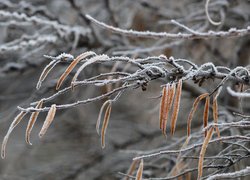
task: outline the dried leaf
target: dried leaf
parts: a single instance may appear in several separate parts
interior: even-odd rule
[[[205,94],[202,94],[196,98],[194,102],[191,110],[188,117],[187,132],[187,137],[189,137],[191,132],[191,124],[193,117],[194,114],[197,108],[200,101],[204,98],[210,94],[207,93],[203,93]]]
[[[216,123],[217,125],[218,121],[218,106],[217,99],[221,91],[222,87],[220,87],[217,92],[213,99],[213,115],[214,123]],[[217,134],[218,138],[220,138],[220,132],[218,126],[214,126]]]
[[[84,69],[86,67],[91,64],[96,62],[97,61],[101,59],[103,60],[104,59],[108,59],[108,56],[106,55],[97,55],[99,56],[95,56],[91,58],[79,67],[79,68],[72,79],[71,84],[73,90],[74,84],[74,83],[77,79],[79,75]]]
[[[25,141],[26,139],[27,144],[32,145],[32,143],[30,141],[30,135],[34,125],[36,121],[39,114],[39,112],[33,112],[30,117],[26,130]],[[37,104],[36,108],[39,109],[41,108],[43,104],[43,100],[42,100]]]
[[[169,111],[173,102],[174,97],[176,88],[175,84],[172,84],[170,90],[170,97],[169,95],[170,98],[169,103],[168,107],[169,105],[169,109],[168,109]]]
[[[162,135],[163,133],[166,138],[166,128],[168,117],[168,113],[170,96],[170,86],[171,85],[167,84],[166,89],[166,95],[165,99],[163,103],[164,106],[162,110],[162,119],[161,121]]]
[[[166,88],[166,86],[163,87],[162,92],[162,96],[160,104],[159,118],[160,120],[160,129],[163,129],[163,119],[165,107],[165,105],[167,98],[167,88],[169,87],[168,84]]]
[[[138,160],[133,160],[133,161],[130,166],[128,171],[127,174],[128,175],[125,180],[129,180],[130,179],[129,176],[132,176],[134,171],[136,167],[136,164],[140,161]]]
[[[213,115],[214,123],[218,124],[216,123],[218,123],[218,108],[217,99],[214,99],[213,102]],[[220,133],[219,129],[217,125],[216,125],[214,126],[217,134],[218,138],[220,138]]]
[[[11,124],[6,135],[5,135],[4,139],[2,143],[1,154],[2,159],[6,158],[5,157],[6,151],[5,152],[6,148],[6,145],[9,137],[14,128],[16,127],[27,113],[28,112],[25,112],[21,111],[15,118]]]
[[[143,168],[144,164],[143,166],[143,160],[142,158],[139,166],[139,167],[137,171],[136,178],[136,180],[142,180]]]
[[[180,102],[182,90],[182,81],[181,78],[178,82],[177,87],[175,99],[173,106],[173,113],[171,119],[171,134],[173,135],[175,131],[176,123],[179,111]]]
[[[205,106],[204,106],[203,121],[203,127],[206,128],[208,123],[209,114],[209,110],[210,98],[208,95],[206,98]],[[205,138],[207,134],[207,130],[205,130]]]
[[[50,109],[45,120],[41,130],[39,133],[39,137],[42,138],[46,132],[48,128],[54,119],[56,111],[56,104],[53,104]]]
[[[89,51],[84,53],[83,53],[76,57],[71,63],[65,71],[60,77],[58,81],[57,80],[56,90],[58,90],[62,84],[65,79],[77,64],[83,59],[87,58],[87,57],[95,55],[95,53],[91,51]]]
[[[37,90],[40,89],[42,83],[45,79],[49,73],[56,65],[57,64],[61,61],[52,60],[54,61],[52,61],[45,67],[40,76],[36,87]]]
[[[211,140],[213,133],[213,128],[211,127],[208,131],[208,133],[205,139],[204,140],[200,153],[199,157],[198,168],[198,178],[196,179],[201,179],[203,171],[203,163],[206,150],[210,140]]]
[[[99,134],[99,132],[101,119],[103,112],[103,111],[107,104],[110,104],[111,102],[112,101],[108,100],[104,102],[100,110],[97,121],[96,125],[96,129],[98,136]]]
[[[174,84],[173,83],[169,89],[167,100],[166,104],[167,104],[165,108],[166,110],[163,122],[163,130],[162,130],[164,135],[166,136],[166,134],[167,122],[169,113],[172,106],[173,100],[174,98],[176,85]]]
[[[102,148],[105,148],[105,138],[106,130],[108,126],[109,121],[111,112],[111,103],[110,103],[107,108],[105,114],[102,127],[101,138],[101,142]]]

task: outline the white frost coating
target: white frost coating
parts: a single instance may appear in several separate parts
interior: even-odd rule
[[[24,40],[20,42],[17,41],[4,44],[0,46],[0,52],[7,51],[14,51],[22,49],[33,46],[37,46],[42,44],[45,43],[55,43],[58,38],[57,36],[53,35],[38,35],[34,37],[28,37],[32,39]]]
[[[61,60],[73,60],[74,58],[74,56],[70,54],[66,53],[62,53],[56,57],[56,59]]]
[[[249,176],[250,174],[250,168],[248,165],[246,168],[241,170],[229,173],[225,173],[217,174],[211,176],[206,179],[208,180],[223,179],[234,179],[244,176]]]
[[[217,26],[221,24],[221,22],[216,22],[212,20],[209,14],[208,8],[210,0],[206,0],[205,10],[206,14],[207,17],[210,23]]]
[[[103,85],[117,83],[117,82],[122,83],[130,82],[131,88],[137,87],[144,84],[146,79],[149,82],[156,79],[161,78],[167,78],[177,76],[184,81],[189,80],[194,80],[194,77],[205,78],[223,79],[220,84],[216,87],[214,91],[218,90],[219,87],[223,87],[226,80],[242,83],[242,81],[238,75],[245,75],[249,76],[248,70],[244,67],[239,66],[233,69],[226,68],[221,66],[219,69],[226,69],[227,71],[223,73],[217,70],[218,67],[215,66],[211,63],[205,63],[205,65],[198,66],[190,61],[186,59],[176,59],[173,57],[168,58],[164,55],[147,57],[145,58],[135,58],[137,59],[121,56],[117,56],[109,57],[104,54],[102,55],[97,55],[89,59],[86,59],[77,71],[74,76],[71,82],[71,86],[69,86],[46,98],[42,98],[44,102],[48,102],[61,95],[71,90],[80,86],[87,85],[94,85],[98,86]],[[124,77],[124,73],[118,71],[111,73],[106,73],[99,75],[86,79],[86,78],[81,81],[77,80],[78,75],[88,66],[95,63],[115,63],[117,62],[122,62],[131,64],[135,66],[135,69],[125,76]],[[60,105],[57,106],[58,109],[65,109],[99,100],[103,98],[124,90],[122,87],[117,88],[109,94],[106,94],[95,98],[87,99],[68,104]],[[72,58],[72,56],[64,53],[56,57],[45,56],[50,58],[54,61],[58,62],[65,61],[61,58],[67,57]],[[49,109],[47,106],[41,110],[35,109],[33,107],[27,108],[23,108],[19,107],[19,110],[27,112],[41,111],[42,112],[48,111]],[[192,66],[193,68],[185,69],[183,64],[187,64]],[[102,78],[113,76],[115,77],[107,80]],[[171,67],[169,70],[165,65],[170,65]],[[244,82],[244,84],[249,85],[249,82]],[[211,74],[211,68],[214,72],[214,74]],[[34,105],[38,103],[36,102],[31,104]],[[150,74],[146,73],[148,72],[153,72]],[[161,72],[161,76],[159,76],[159,72]],[[170,74],[172,68],[173,70]],[[70,62],[71,60],[67,60]],[[120,77],[118,76],[123,75]]]
[[[0,10],[0,17],[11,18],[12,20],[12,22],[14,18],[17,22],[21,20],[21,21],[46,25],[50,26],[56,29],[60,36],[62,36],[62,37],[71,33],[75,33],[83,35],[86,35],[90,33],[92,31],[88,28],[84,28],[79,26],[71,26],[60,24],[56,21],[53,21],[42,19],[36,16],[32,16],[30,17],[23,13],[11,12]]]
[[[194,30],[190,28],[189,28],[186,26],[182,24],[181,24],[175,20],[172,19],[171,22],[172,23],[184,29],[193,34],[196,34],[198,32]]]
[[[235,91],[230,88],[232,87],[227,87],[227,90],[230,95],[235,97],[250,98],[250,93],[239,92],[235,92]]]
[[[208,63],[204,63],[204,64],[200,66],[199,71],[209,68],[211,68],[214,73],[217,73],[218,72],[215,66],[212,62],[206,62]]]
[[[176,22],[177,21],[172,21],[172,23],[174,23],[179,26],[189,31],[191,33],[180,33],[182,32],[177,33],[157,32],[146,31],[142,31],[126,30],[111,26],[99,21],[95,19],[89,15],[86,15],[86,18],[97,25],[113,32],[116,33],[128,36],[132,36],[148,38],[160,38],[179,39],[196,39],[200,38],[204,39],[209,38],[216,38],[231,37],[244,36],[250,34],[250,27],[248,26],[247,28],[243,29],[236,29],[236,30],[232,32],[228,31],[215,31],[201,32],[193,30],[192,30],[184,25]]]
[[[74,58],[74,56],[70,54],[66,53],[61,53],[61,54],[55,57],[54,56],[44,55],[44,57],[55,60],[65,60],[66,61],[75,59]]]
[[[236,32],[238,30],[236,28],[233,28],[229,29],[229,32]]]

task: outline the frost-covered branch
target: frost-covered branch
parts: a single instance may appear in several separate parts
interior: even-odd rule
[[[90,15],[86,15],[86,19],[87,18],[92,22],[99,26],[111,31],[115,33],[122,34],[128,36],[132,36],[148,38],[159,38],[180,39],[197,39],[218,38],[223,38],[234,37],[245,36],[250,34],[250,26],[244,29],[240,29],[232,28],[227,31],[221,31],[215,32],[217,31],[200,32],[192,30],[184,25],[177,24],[175,20],[174,22],[173,20],[174,24],[178,25],[182,28],[188,29],[190,33],[180,33],[182,32],[177,33],[157,32],[144,31],[126,30],[111,26],[99,21],[95,19],[91,16]]]
[[[4,44],[0,46],[0,53],[4,52],[13,51],[21,50],[29,47],[33,47],[45,44],[46,43],[55,43],[58,39],[58,37],[54,35],[44,35],[38,34],[40,35],[30,36],[26,36],[14,41],[13,42]]]
[[[68,35],[71,33],[75,33],[84,35],[84,36],[90,33],[90,29],[81,27],[79,26],[71,26],[60,24],[56,21],[46,20],[47,19],[42,19],[36,16],[35,15],[30,17],[23,13],[12,12],[1,10],[0,11],[0,18],[5,18],[10,19],[13,21],[19,22],[20,24],[20,21],[25,23],[26,22],[33,24],[34,23],[41,25],[46,25],[51,27],[55,29],[61,37],[65,37],[63,36]]]
[[[227,87],[227,90],[230,95],[235,97],[244,98],[250,98],[250,93],[242,92],[235,92],[234,89],[233,91],[231,87]]]
[[[101,55],[97,55],[92,58],[87,59],[79,63],[84,67],[93,64],[100,64],[120,62],[127,63],[134,65],[138,69],[132,73],[123,75],[117,78],[105,79],[98,79],[106,76],[117,76],[121,72],[113,73],[103,74],[99,76],[88,79],[80,80],[72,80],[70,88],[69,86],[59,91],[50,97],[41,99],[46,102],[53,99],[58,96],[67,92],[71,90],[72,87],[76,88],[77,87],[85,85],[106,86],[109,84],[122,83],[137,83],[139,88],[143,84],[147,84],[154,80],[161,79],[166,83],[171,82],[175,82],[179,79],[186,81],[191,80],[197,83],[203,81],[207,79],[222,79],[223,84],[226,80],[244,84],[249,86],[249,81],[245,80],[249,78],[249,72],[243,67],[238,67],[227,72],[220,72],[221,67],[217,68],[213,63],[205,63],[199,67],[190,61],[185,59],[176,59],[172,57],[168,58],[162,55],[160,56],[150,57],[143,59],[134,59],[127,57],[120,56],[110,57]],[[57,105],[57,109],[63,109],[76,106],[82,104],[88,103],[94,101],[101,99],[99,98],[93,98],[86,101],[80,101],[75,103],[62,105]],[[18,108],[21,110],[26,112],[39,111],[48,111],[50,107],[46,107],[41,110],[38,110],[32,107],[28,108]],[[67,58],[67,62],[73,63],[73,58]],[[83,69],[79,69],[74,77],[79,75]],[[60,61],[62,58],[54,58]],[[51,62],[53,63],[48,66],[51,66],[55,63]],[[189,68],[185,67],[189,65]],[[87,54],[87,52],[82,54]],[[105,95],[109,96],[110,94]],[[51,71],[52,69],[48,70]]]
[[[224,173],[213,175],[207,178],[207,180],[223,179],[235,179],[241,177],[250,176],[250,167],[247,166],[246,168],[241,170],[230,173]]]
[[[233,2],[226,0],[187,1],[180,3],[173,1],[115,1],[107,0],[100,2],[70,0],[54,3],[42,1],[35,2],[5,0],[0,2],[0,31],[2,35],[0,48],[1,60],[0,74],[1,82],[1,121],[5,122],[14,117],[3,140],[1,155],[3,159],[7,150],[8,156],[13,153],[6,148],[8,139],[20,122],[27,122],[25,137],[26,144],[31,145],[30,137],[37,123],[42,123],[42,127],[38,135],[41,139],[48,129],[52,134],[54,123],[59,117],[74,118],[69,120],[70,126],[57,126],[61,131],[54,136],[63,135],[58,139],[68,138],[83,130],[78,127],[74,112],[80,109],[84,123],[92,123],[97,119],[94,130],[100,135],[101,147],[105,148],[105,136],[107,140],[104,154],[98,144],[90,144],[98,159],[107,153],[113,155],[119,150],[132,161],[130,168],[126,171],[129,161],[114,169],[127,179],[195,179],[198,175],[200,179],[215,178],[243,177],[249,174],[249,167],[246,167],[246,159],[250,158],[249,144],[250,140],[249,102],[245,98],[249,98],[250,77],[248,55],[250,30],[248,12],[249,3],[242,1]],[[81,178],[85,161],[79,162],[81,166],[72,166],[79,153],[72,154],[69,166],[73,168],[73,177]],[[113,162],[120,162],[120,154],[110,161],[103,158],[99,167],[113,168]],[[101,179],[103,175],[99,168],[94,170],[100,174],[88,179]],[[4,168],[3,175],[12,174]],[[80,141],[69,141],[75,145]],[[99,114],[95,108],[100,105]],[[128,136],[134,130],[136,135]],[[88,133],[87,139],[93,140]],[[84,106],[91,105],[91,110]],[[14,168],[7,168],[10,172]],[[74,130],[73,134],[68,132]],[[69,110],[78,107],[73,111]]]

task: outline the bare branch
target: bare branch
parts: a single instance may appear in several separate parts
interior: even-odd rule
[[[212,38],[224,38],[241,36],[245,36],[249,34],[250,34],[250,29],[249,25],[246,29],[240,29],[232,28],[227,31],[217,31],[219,32],[212,31],[206,32],[186,33],[173,33],[161,32],[139,31],[129,30],[125,30],[115,27],[108,25],[95,19],[89,15],[86,15],[87,20],[88,19],[99,26],[116,33],[128,36],[132,36],[148,38],[160,38],[179,39],[198,39],[203,38],[201,39]]]

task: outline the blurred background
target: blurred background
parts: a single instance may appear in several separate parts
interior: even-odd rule
[[[209,9],[210,15],[214,21],[221,21],[220,26],[214,26],[209,23],[205,11],[205,1],[191,0],[176,1],[172,0],[137,0],[52,0],[0,0],[0,139],[2,140],[10,124],[18,112],[16,106],[27,106],[32,102],[55,93],[55,82],[65,70],[68,64],[62,63],[52,70],[40,90],[36,90],[36,84],[43,69],[51,60],[43,55],[56,56],[64,52],[76,56],[86,51],[90,50],[100,54],[104,53],[110,56],[119,55],[133,57],[142,57],[163,55],[188,59],[200,65],[206,62],[212,62],[216,65],[231,67],[246,66],[250,63],[250,36],[231,38],[185,40],[155,39],[148,39],[129,37],[112,33],[91,23],[85,18],[85,14],[89,14],[98,20],[117,27],[142,31],[150,30],[158,32],[162,31],[176,33],[184,30],[172,24],[169,20],[173,19],[195,30],[205,32],[210,30],[219,31],[226,31],[232,27],[239,28],[245,28],[250,25],[250,0],[215,0],[210,2]],[[106,148],[102,150],[100,143],[100,139],[95,130],[95,125],[99,111],[103,101],[89,104],[57,112],[55,119],[44,138],[39,139],[38,134],[46,115],[41,113],[31,136],[32,146],[27,145],[24,138],[28,117],[24,119],[11,135],[7,147],[6,159],[0,161],[0,180],[45,180],[119,179],[124,178],[118,172],[126,173],[135,154],[127,152],[135,150],[150,150],[170,145],[178,141],[186,132],[186,120],[195,96],[211,90],[217,85],[207,81],[201,88],[191,82],[185,82],[180,111],[175,136],[164,138],[159,129],[158,115],[160,98],[152,98],[160,95],[161,83],[156,81],[150,84],[145,92],[139,89],[131,91],[125,93],[112,109],[110,123],[106,135]],[[88,87],[84,86],[73,92],[68,93],[54,100],[54,103],[62,104],[92,97],[105,92],[105,88]],[[239,111],[240,102],[229,96],[220,96],[219,105],[226,111],[232,110]],[[162,171],[154,167],[144,173],[149,177],[165,177],[174,164],[168,163]],[[111,70],[113,66],[103,66],[99,64],[85,70],[83,76],[89,76]],[[203,120],[199,118],[202,112],[202,108],[195,118],[194,129],[200,130]],[[243,112],[249,112],[249,105],[246,100],[242,100],[241,108]],[[245,167],[244,161],[240,166]],[[155,172],[150,171],[155,168]]]

